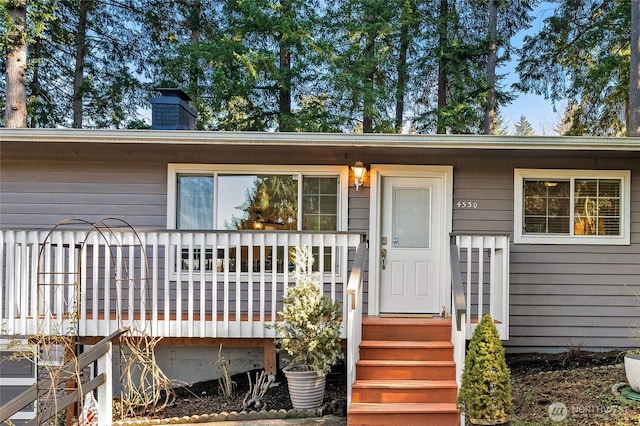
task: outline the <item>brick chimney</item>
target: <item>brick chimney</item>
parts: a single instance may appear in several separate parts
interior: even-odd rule
[[[156,130],[195,130],[196,126],[196,111],[189,105],[190,97],[180,89],[176,88],[158,88],[157,91],[160,92],[160,96],[151,100],[152,108],[152,120],[151,129]]]

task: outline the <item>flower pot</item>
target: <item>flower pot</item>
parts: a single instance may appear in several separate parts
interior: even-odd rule
[[[640,392],[640,354],[626,353],[624,358],[625,370],[627,381],[634,392]]]
[[[326,375],[319,376],[314,370],[307,371],[298,366],[289,366],[282,369],[287,379],[289,392],[293,407],[297,409],[309,409],[321,406],[324,398],[326,379]]]

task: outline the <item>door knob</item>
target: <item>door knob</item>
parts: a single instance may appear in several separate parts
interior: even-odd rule
[[[381,257],[382,263],[381,267],[383,270],[386,269],[386,264],[387,250],[383,248],[382,250],[381,248]]]

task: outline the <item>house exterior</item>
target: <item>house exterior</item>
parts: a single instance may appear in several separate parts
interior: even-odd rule
[[[274,369],[273,331],[263,326],[275,320],[281,296],[288,284],[288,247],[312,245],[324,282],[323,291],[343,303],[345,324],[343,335],[351,352],[359,351],[348,340],[360,341],[359,322],[349,310],[361,300],[357,315],[402,317],[417,314],[454,318],[453,352],[464,353],[464,344],[455,338],[456,298],[450,248],[453,241],[459,252],[465,312],[462,329],[468,337],[479,315],[492,313],[508,352],[562,352],[579,345],[583,350],[604,350],[637,346],[633,328],[640,324],[637,294],[640,284],[640,140],[636,138],[530,137],[443,135],[236,133],[154,130],[1,129],[0,134],[0,314],[6,335],[32,333],[36,318],[61,319],[62,304],[54,308],[55,292],[42,297],[38,285],[28,282],[35,269],[56,270],[56,259],[78,271],[75,255],[84,258],[81,317],[78,333],[89,342],[104,336],[120,324],[135,321],[170,341],[166,363],[181,366],[177,345],[194,348],[240,347],[248,361]],[[127,284],[105,283],[107,265],[102,258],[112,234],[123,249],[112,257],[128,264]],[[367,241],[361,293],[347,289],[360,241]],[[367,170],[363,182],[356,187],[351,166],[361,161]],[[144,293],[132,283],[142,279],[149,284]],[[41,261],[34,247],[46,247],[51,242]],[[55,227],[70,218],[81,220]],[[199,359],[192,364],[212,368]],[[142,257],[136,245],[147,248]],[[52,277],[48,283],[65,284]],[[92,247],[80,254],[84,243]]]

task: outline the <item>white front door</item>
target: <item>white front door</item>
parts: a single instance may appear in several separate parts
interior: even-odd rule
[[[381,313],[440,313],[442,299],[441,294],[443,287],[448,284],[443,282],[443,253],[444,219],[442,214],[444,199],[442,177],[415,177],[381,176],[380,210],[381,214],[379,244],[379,252],[380,286],[379,309]]]

